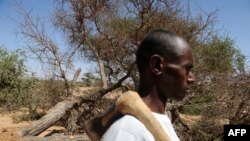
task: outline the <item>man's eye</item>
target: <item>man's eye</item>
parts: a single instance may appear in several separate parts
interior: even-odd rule
[[[192,70],[193,66],[192,64],[189,64],[186,66],[187,70]]]

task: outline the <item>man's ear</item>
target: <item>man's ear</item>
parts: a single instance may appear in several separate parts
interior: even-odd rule
[[[158,55],[152,55],[150,59],[150,68],[152,73],[156,75],[161,75],[163,72],[164,62],[164,58]]]

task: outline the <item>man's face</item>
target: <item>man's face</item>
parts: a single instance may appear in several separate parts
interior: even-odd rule
[[[161,95],[162,96],[166,98],[178,100],[182,100],[187,94],[189,90],[191,84],[195,82],[195,79],[193,74],[191,70],[193,66],[192,52],[191,48],[183,39],[179,38],[177,38],[176,43],[178,55],[178,59],[175,60],[170,62],[168,61],[164,61],[163,70],[162,75],[158,84],[158,91]]]

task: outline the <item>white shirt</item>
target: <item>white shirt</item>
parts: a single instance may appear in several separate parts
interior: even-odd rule
[[[101,140],[102,141],[155,141],[155,140],[152,134],[147,129],[143,123],[133,116],[129,115],[125,115],[125,116],[121,118],[114,122],[106,132]],[[176,134],[170,120],[167,115],[160,114],[156,113],[152,113],[161,125],[165,131],[166,133],[172,141],[179,141],[179,139]]]

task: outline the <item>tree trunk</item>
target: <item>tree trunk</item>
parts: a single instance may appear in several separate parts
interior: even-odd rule
[[[99,66],[100,72],[102,83],[102,88],[107,88],[107,81],[106,77],[105,68],[103,62],[100,57],[97,57],[98,64]]]
[[[104,64],[102,59],[100,55],[93,45],[89,41],[86,37],[85,39],[89,44],[89,48],[92,52],[94,56],[97,60],[97,61],[99,68],[99,72],[101,77],[102,83],[102,88],[107,88],[107,80],[105,70]]]
[[[81,68],[78,68],[75,72],[73,77],[71,85],[74,86],[77,81],[78,78],[81,72]]]
[[[20,134],[21,136],[30,135],[34,136],[39,134],[48,128],[59,120],[67,113],[65,112],[73,108],[73,106],[77,101],[77,99],[71,99],[73,100],[68,100],[61,102],[60,102],[54,107],[50,110],[51,111],[39,120],[35,122],[31,125],[27,127],[26,127],[20,131]]]

